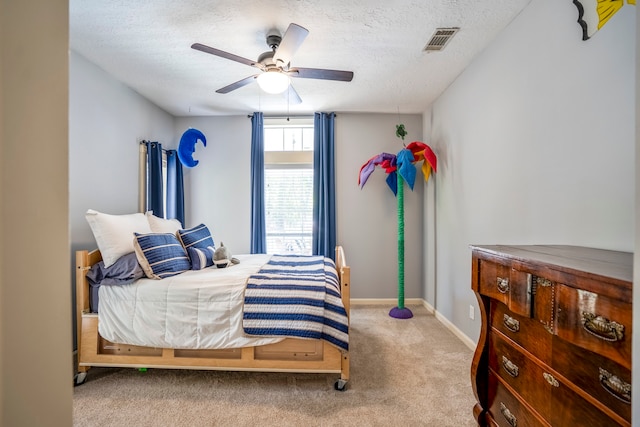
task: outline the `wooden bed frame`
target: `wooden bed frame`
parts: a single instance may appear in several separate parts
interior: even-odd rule
[[[115,367],[210,370],[311,373],[338,373],[340,377],[335,384],[336,390],[344,390],[349,379],[349,355],[323,340],[287,338],[278,343],[261,346],[214,350],[182,350],[178,349],[145,347],[113,343],[102,338],[98,332],[98,314],[90,312],[89,303],[90,291],[86,273],[93,265],[102,259],[99,251],[76,250],[76,303],[78,354],[77,373],[74,380],[75,386],[86,382],[87,371],[93,366],[100,367]],[[336,249],[336,264],[341,286],[342,300],[348,316],[350,316],[350,267],[346,265],[343,248],[339,245]]]

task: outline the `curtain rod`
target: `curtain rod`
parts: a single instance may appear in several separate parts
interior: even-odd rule
[[[286,119],[293,118],[291,119],[302,118],[310,118],[315,117],[312,115],[301,115],[297,116],[264,116],[265,119]],[[254,115],[251,114],[247,115],[247,118],[252,118],[253,116]],[[338,115],[334,113],[335,117],[336,116]]]
[[[139,143],[139,145],[156,142],[159,144],[161,144],[160,143],[156,141],[142,140]],[[162,150],[165,154],[166,153],[169,151],[178,151],[175,149],[168,149],[162,148]]]

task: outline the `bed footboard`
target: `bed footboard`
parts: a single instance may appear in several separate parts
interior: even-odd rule
[[[191,350],[143,347],[109,342],[101,337],[98,332],[98,315],[90,312],[89,297],[89,284],[86,278],[86,273],[93,265],[102,259],[98,250],[90,251],[82,250],[76,252],[76,301],[78,356],[77,374],[74,381],[76,385],[82,384],[86,379],[87,372],[91,366],[112,367],[192,369],[273,372],[328,373],[341,374],[334,387],[338,390],[344,390],[349,379],[349,354],[324,341],[288,338],[278,343],[260,346],[215,350]],[[348,317],[350,317],[350,269],[347,265],[343,248],[339,246],[336,249],[336,265],[341,284],[342,300]]]

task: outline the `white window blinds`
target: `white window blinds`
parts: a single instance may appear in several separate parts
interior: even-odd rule
[[[313,202],[313,120],[307,120],[279,123],[265,121],[265,211],[267,252],[285,254],[312,254]]]
[[[311,254],[313,217],[312,213],[313,203],[312,193],[313,187],[313,170],[309,168],[267,168],[265,172],[265,205],[267,249],[267,253],[284,253]]]

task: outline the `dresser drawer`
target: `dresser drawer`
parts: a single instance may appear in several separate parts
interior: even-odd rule
[[[557,336],[578,346],[613,360],[627,369],[631,369],[632,307],[632,303],[612,299],[584,290],[577,289],[564,285],[558,285],[557,290],[557,305],[556,320]]]
[[[490,392],[489,401],[488,420],[491,426],[491,420],[496,425],[503,427],[548,427],[548,425],[535,415],[515,396],[501,383],[497,376],[490,371],[489,374],[489,388]]]
[[[550,422],[551,425],[560,427],[569,426],[610,427],[621,426],[630,427],[629,423],[612,414],[613,418],[608,415],[581,397],[560,381],[558,381],[557,385],[553,387],[553,391],[550,397],[552,402]]]
[[[553,342],[554,356],[551,366],[568,380],[603,404],[629,423],[631,419],[631,371],[600,355],[588,351],[556,338]]]
[[[479,292],[495,300],[508,304],[509,302],[510,291],[512,287],[509,282],[510,269],[510,265],[501,264],[493,261],[479,260],[480,265]]]
[[[497,301],[504,303],[511,311],[530,318],[531,312],[531,285],[530,280],[531,276],[526,273],[511,268],[510,264],[503,264],[496,261],[479,260],[480,264],[479,269],[480,273],[479,282],[479,293]]]
[[[539,359],[543,361],[550,361],[551,357],[551,350],[552,336],[539,321],[513,313],[503,304],[495,301],[491,301],[490,313],[491,327],[503,334],[526,349]]]
[[[551,403],[549,397],[551,391],[550,386],[544,379],[545,370],[531,359],[517,349],[511,341],[502,337],[494,330],[490,336],[489,359],[489,367],[503,382],[507,384],[524,400],[534,407],[543,418],[548,419],[550,415],[550,407]]]

